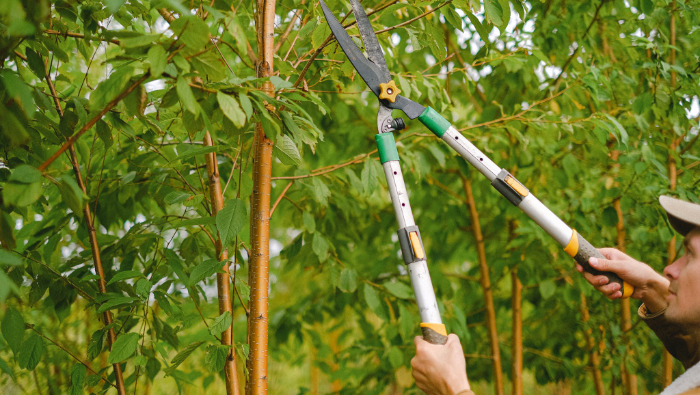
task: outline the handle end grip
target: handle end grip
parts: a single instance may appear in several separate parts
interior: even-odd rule
[[[446,328],[444,324],[431,323],[421,323],[420,326],[422,331],[423,339],[432,344],[445,344],[447,340],[447,335]]]
[[[571,256],[583,267],[586,272],[596,275],[604,275],[608,278],[610,282],[615,282],[620,284],[623,293],[622,298],[628,298],[633,294],[634,288],[630,284],[626,283],[616,274],[612,272],[602,272],[590,266],[589,261],[591,257],[606,259],[603,255],[575,230],[573,230],[571,239],[568,245],[564,248],[565,252]]]

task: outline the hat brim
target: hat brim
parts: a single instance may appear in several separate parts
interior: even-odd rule
[[[659,203],[666,212],[669,222],[677,232],[685,236],[695,227],[700,227],[700,204],[693,203],[668,196],[663,195],[659,197]]]

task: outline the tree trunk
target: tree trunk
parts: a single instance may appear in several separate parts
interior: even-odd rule
[[[255,127],[253,175],[253,191],[251,197],[251,255],[249,261],[249,281],[251,289],[248,325],[248,336],[249,352],[247,367],[250,375],[246,387],[246,394],[267,394],[268,317],[269,257],[269,228],[272,154],[273,144],[266,134],[259,122]],[[258,52],[257,77],[271,77],[273,68],[275,0],[258,0],[255,19],[257,32]],[[268,81],[262,85],[262,90],[270,96],[274,95],[274,86]]]
[[[98,285],[101,293],[106,294],[106,281],[102,265],[100,252],[89,202],[86,202],[83,208],[83,213],[86,227],[88,231],[90,245],[96,272],[99,277]],[[83,181],[77,156],[73,145],[68,145],[69,155],[69,159],[75,174],[76,180],[82,192],[87,196],[87,191],[85,183]],[[52,94],[58,115],[62,118],[64,114],[54,85],[50,75],[50,65],[45,64],[45,78]],[[122,370],[119,363],[113,365],[114,372],[118,394],[122,395],[126,394]],[[108,332],[108,342],[110,351],[116,339],[116,335],[114,330],[111,326]],[[103,314],[105,326],[110,325],[112,321],[111,311],[107,310]]]
[[[489,335],[491,349],[492,363],[494,378],[494,390],[497,395],[503,395],[504,391],[500,354],[496,324],[495,311],[488,267],[486,259],[485,248],[479,220],[478,212],[476,208],[470,180],[462,177],[463,186],[467,199],[467,203],[472,221],[472,229],[477,245],[478,258],[481,277],[481,285],[483,290],[486,310],[486,323]]]
[[[597,395],[604,395],[605,391],[602,378],[602,374],[600,368],[600,356],[596,348],[595,339],[592,332],[592,329],[587,328],[584,332],[587,348],[589,352],[589,363],[592,373],[595,387]],[[589,321],[590,317],[589,311],[587,307],[587,301],[584,294],[581,292],[581,314],[584,325]]]
[[[670,385],[673,380],[673,356],[664,348],[663,360],[662,381],[664,387]],[[673,0],[671,5],[670,26],[670,41],[671,43],[670,64],[674,66],[676,53],[675,47],[676,41],[675,16],[676,1]],[[675,159],[671,151],[668,158],[668,163],[670,191],[676,190],[677,176],[677,171]],[[676,255],[676,236],[674,235],[667,245],[667,266],[675,261]],[[676,74],[673,70],[671,73],[671,82],[672,88],[675,88],[676,80]],[[676,150],[675,140],[670,147],[672,151]]]
[[[635,395],[638,393],[637,388],[637,376],[628,370],[627,361],[632,355],[631,349],[625,343],[625,354],[622,365],[623,379],[623,383],[626,389],[625,393],[629,395]],[[613,206],[617,214],[618,220],[616,226],[617,233],[616,238],[617,249],[626,253],[624,220],[619,197],[613,201]],[[621,299],[620,308],[621,306],[621,325],[624,333],[628,334],[632,327],[630,309],[631,307],[629,298]],[[613,159],[616,160],[618,151],[613,152]]]
[[[83,213],[86,226],[88,231],[91,250],[96,271],[99,277],[99,289],[101,293],[106,294],[106,280],[101,260],[101,256],[98,243],[90,206],[87,201],[83,208]],[[81,175],[77,158],[74,147],[71,145],[69,148],[71,162],[76,175],[76,179],[81,190],[87,195],[87,191]],[[120,364],[116,362],[113,366],[118,394],[122,395],[126,394],[123,375]],[[113,345],[116,340],[116,333],[111,326],[108,332],[108,340],[109,348],[111,351]],[[113,321],[110,310],[104,312],[104,316],[105,326],[110,325]]]
[[[228,311],[233,318],[230,290],[230,281],[228,251],[222,244],[221,238],[217,236],[216,245],[216,250],[217,258],[221,263],[223,260],[223,273],[217,273],[217,288],[218,294],[219,314],[223,314]],[[226,390],[228,395],[239,395],[239,389],[234,348],[234,340],[231,324],[225,331],[221,333],[221,344],[226,345],[231,347],[228,354],[224,368],[226,384]],[[216,154],[213,152],[206,155],[206,165],[208,173],[209,188],[212,210],[212,216],[216,216],[219,211],[223,208],[224,202]],[[209,132],[207,131],[203,141],[205,146],[213,146],[213,141]]]
[[[512,279],[512,325],[513,329],[512,350],[512,395],[523,395],[523,390],[522,376],[523,360],[522,333],[522,313],[521,309],[522,289],[522,284],[519,279],[517,273],[518,268],[516,264],[511,273]]]

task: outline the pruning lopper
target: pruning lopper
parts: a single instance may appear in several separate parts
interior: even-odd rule
[[[498,166],[452,126],[450,122],[430,107],[425,107],[401,95],[401,91],[392,79],[386,64],[383,53],[365,11],[357,0],[350,0],[361,37],[367,54],[366,58],[325,4],[323,0],[319,0],[326,19],[333,34],[355,69],[379,100],[377,123],[378,133],[375,137],[380,158],[386,177],[399,228],[398,234],[404,260],[407,265],[421,317],[421,327],[424,339],[435,344],[445,344],[447,332],[441,320],[427,266],[426,257],[419,230],[414,221],[400,166],[398,153],[392,132],[403,129],[405,125],[402,119],[392,117],[392,110],[401,110],[410,120],[417,119],[487,178],[495,189],[532,219],[564,248],[565,252],[575,259],[588,272],[596,275],[605,274],[610,281],[621,284],[624,297],[629,297],[635,289],[611,272],[601,272],[591,267],[588,262],[591,257],[605,258],[587,240],[567,225],[541,202],[521,183],[505,169]]]

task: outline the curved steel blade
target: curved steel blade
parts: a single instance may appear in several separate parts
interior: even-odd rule
[[[387,82],[391,80],[391,78],[384,56],[383,52],[364,9],[360,4],[358,0],[350,0],[358,27],[366,50],[368,59],[374,63],[379,67],[382,76],[386,80],[381,82]]]
[[[336,39],[352,64],[369,87],[377,96],[380,94],[379,83],[386,82],[381,75],[382,74],[377,65],[367,60],[360,50],[347,33],[344,28],[330,11],[324,2],[320,0],[324,15],[328,23],[330,28]]]

